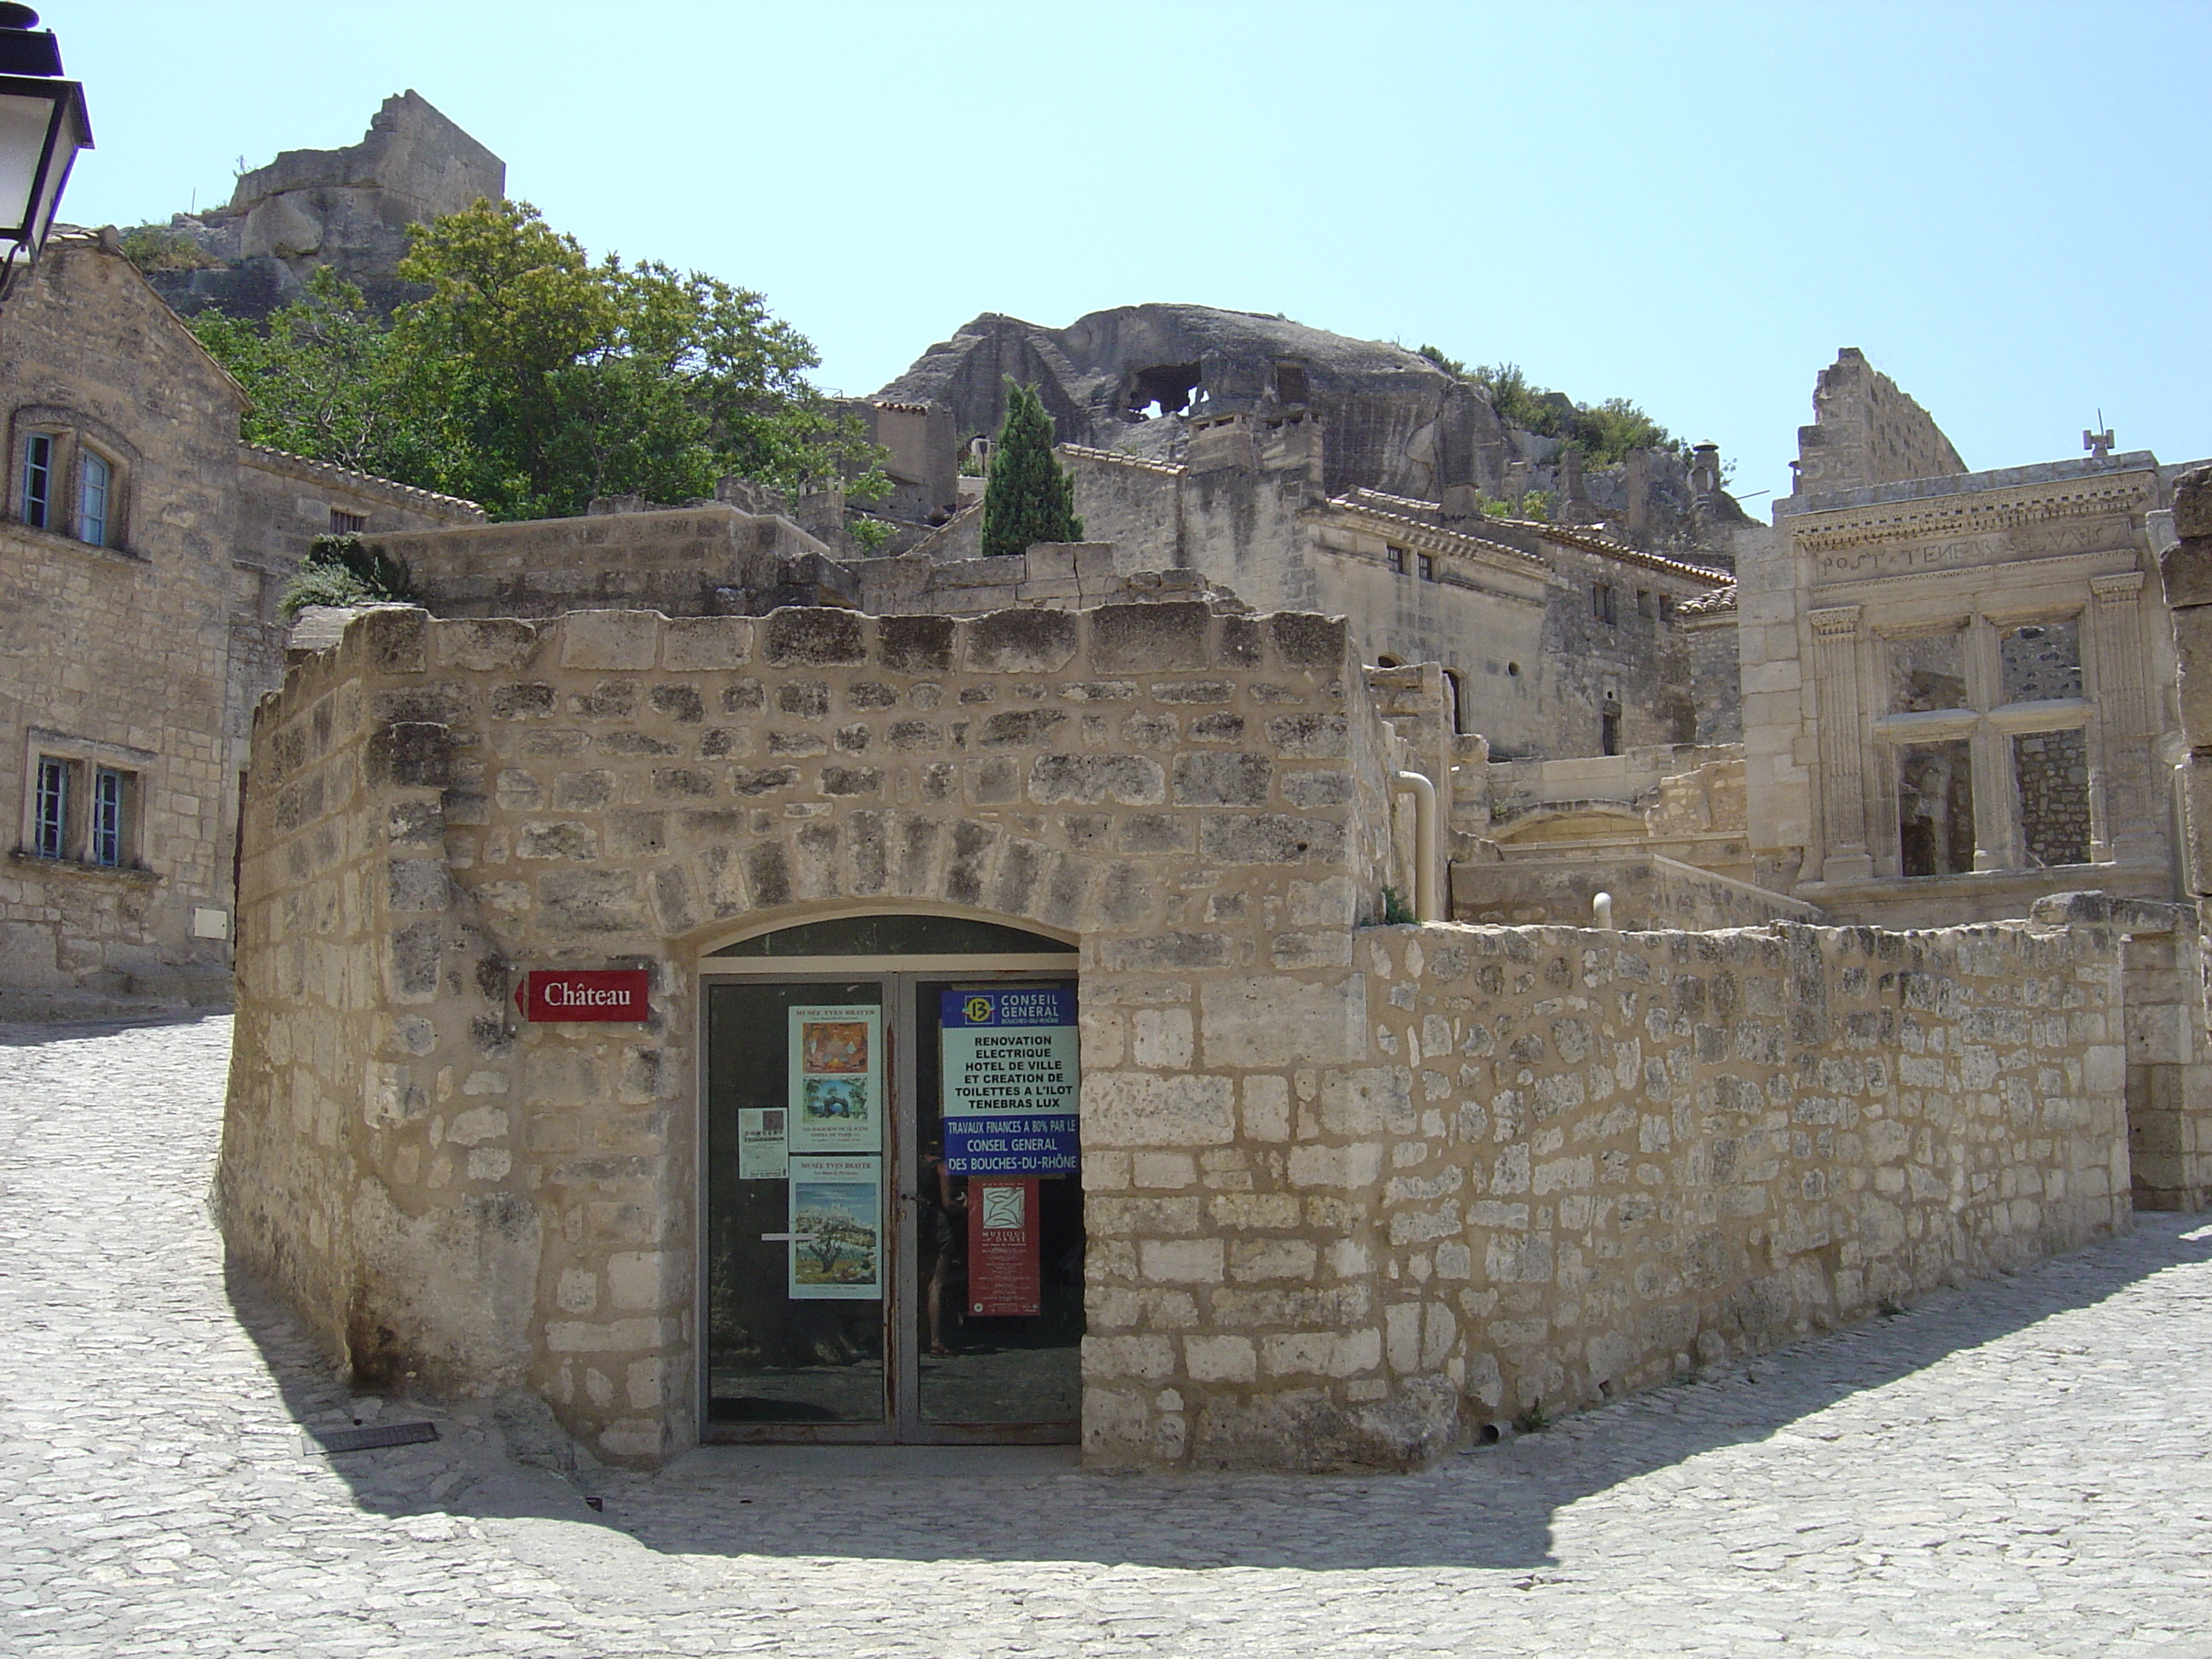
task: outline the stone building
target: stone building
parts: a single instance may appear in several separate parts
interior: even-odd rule
[[[1570,1408],[2126,1226],[2125,977],[2114,919],[2083,915],[1911,934],[1781,925],[1719,933],[1380,925],[1389,890],[1425,895],[1439,843],[1390,707],[1406,670],[1364,671],[1342,621],[1166,599],[958,618],[799,606],[755,617],[600,610],[523,621],[368,611],[259,706],[244,853],[240,1018],[218,1197],[233,1250],[286,1295],[365,1387],[455,1391],[551,1413],[598,1456],[650,1464],[703,1437],[952,1441],[1073,1437],[1098,1467],[1406,1468],[1526,1413]]]
[[[0,658],[0,725],[9,751],[0,772],[0,809],[18,829],[0,887],[0,997],[13,1012],[87,1008],[101,998],[154,996],[227,1001],[239,789],[252,702],[279,678],[284,629],[276,599],[313,537],[342,526],[384,532],[482,517],[469,506],[240,442],[245,396],[105,236],[64,232],[9,301],[0,338],[0,388],[7,423],[0,543],[6,550]]]

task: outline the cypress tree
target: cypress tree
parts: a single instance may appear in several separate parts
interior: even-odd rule
[[[1017,385],[1009,376],[1007,415],[992,455],[982,511],[981,549],[984,557],[1021,554],[1035,543],[1078,541],[1083,538],[1083,522],[1074,514],[1073,482],[1053,455],[1054,426],[1035,386]]]

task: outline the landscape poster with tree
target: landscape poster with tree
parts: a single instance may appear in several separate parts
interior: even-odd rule
[[[878,1300],[882,1296],[882,1202],[880,1157],[792,1156],[788,1161],[789,1222],[788,1297],[794,1300]]]
[[[813,1153],[879,1154],[883,1149],[880,1007],[870,1006],[804,1006],[789,1008],[789,1150],[792,1154]]]

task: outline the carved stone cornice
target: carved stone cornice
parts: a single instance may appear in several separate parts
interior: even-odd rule
[[[2075,480],[1981,492],[1960,492],[1811,514],[1790,522],[1790,530],[1803,549],[1816,553],[1832,549],[1909,540],[1954,539],[2019,531],[2034,526],[2093,518],[2133,517],[2154,505],[2155,474],[2147,471],[2100,475]]]

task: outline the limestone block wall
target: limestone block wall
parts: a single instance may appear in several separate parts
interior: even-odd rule
[[[1781,925],[1753,932],[1615,935],[1565,929],[1376,931],[1362,936],[1376,1053],[1366,1072],[1315,1080],[1318,1144],[1373,1147],[1384,1162],[1376,1228],[1387,1243],[1381,1312],[1386,1362],[1404,1378],[1444,1376],[1493,1413],[1584,1403],[1854,1318],[1945,1283],[2010,1269],[2130,1226],[2118,938],[2106,930],[1994,927],[1903,935]]]
[[[230,845],[225,805],[235,781],[224,732],[229,563],[226,544],[241,392],[169,313],[128,262],[89,235],[57,236],[38,268],[9,297],[0,356],[7,418],[0,521],[0,820],[7,832],[0,873],[0,999],[21,1012],[50,1013],[100,997],[149,994],[221,1000],[227,993]],[[62,858],[39,857],[32,824],[37,763],[43,754],[76,763],[81,805],[96,766],[126,775],[123,860],[112,868],[88,861],[81,812]],[[32,432],[50,434],[54,463],[46,526],[21,523],[23,449]],[[78,511],[83,461],[94,454],[110,463],[110,503],[101,545],[85,541]],[[197,910],[219,912],[212,939],[194,933]]]
[[[440,616],[544,617],[597,606],[634,606],[676,616],[703,616],[718,611],[717,587],[772,588],[781,579],[783,563],[811,555],[826,560],[830,550],[781,515],[749,514],[730,506],[711,505],[379,536],[374,543],[405,565],[428,606]]]
[[[1478,1422],[1575,1407],[1857,1317],[1942,1284],[2014,1267],[2129,1226],[2120,963],[2110,932],[1998,927],[1913,935],[1783,926],[1747,932],[1626,933],[1446,926],[1362,930],[1352,943],[1367,1019],[1348,1030],[1335,1004],[1291,1006],[1206,984],[1123,981],[1119,1020],[1094,1040],[1127,1068],[1086,1082],[1086,1130],[1120,1149],[1088,1152],[1085,1182],[1105,1239],[1094,1243],[1085,1442],[1097,1462],[1295,1467],[1412,1463]],[[1180,1046],[1142,1058],[1139,1033],[1166,1029]],[[1199,1073],[1237,1064],[1233,1082]]]
[[[1352,697],[1344,625],[1313,616],[1245,617],[1167,599],[1076,613],[1016,610],[968,621],[794,608],[757,619],[585,611],[548,621],[434,619],[411,609],[366,611],[258,710],[245,842],[240,1006],[221,1180],[227,1237],[369,1383],[478,1394],[536,1393],[601,1456],[651,1462],[690,1443],[696,1425],[695,961],[741,927],[854,909],[934,907],[1028,922],[1081,940],[1088,1121],[1108,1149],[1152,1133],[1213,1137],[1241,1074],[1364,1042],[1351,933],[1394,881],[1386,778],[1401,763],[1389,728]],[[653,971],[654,1020],[646,1027],[518,1025],[509,993],[526,968],[634,964]],[[1109,1296],[1141,1217],[1093,1222],[1097,1296]],[[1194,1012],[1246,1034],[1210,1042],[1206,1077],[1187,1075]]]

